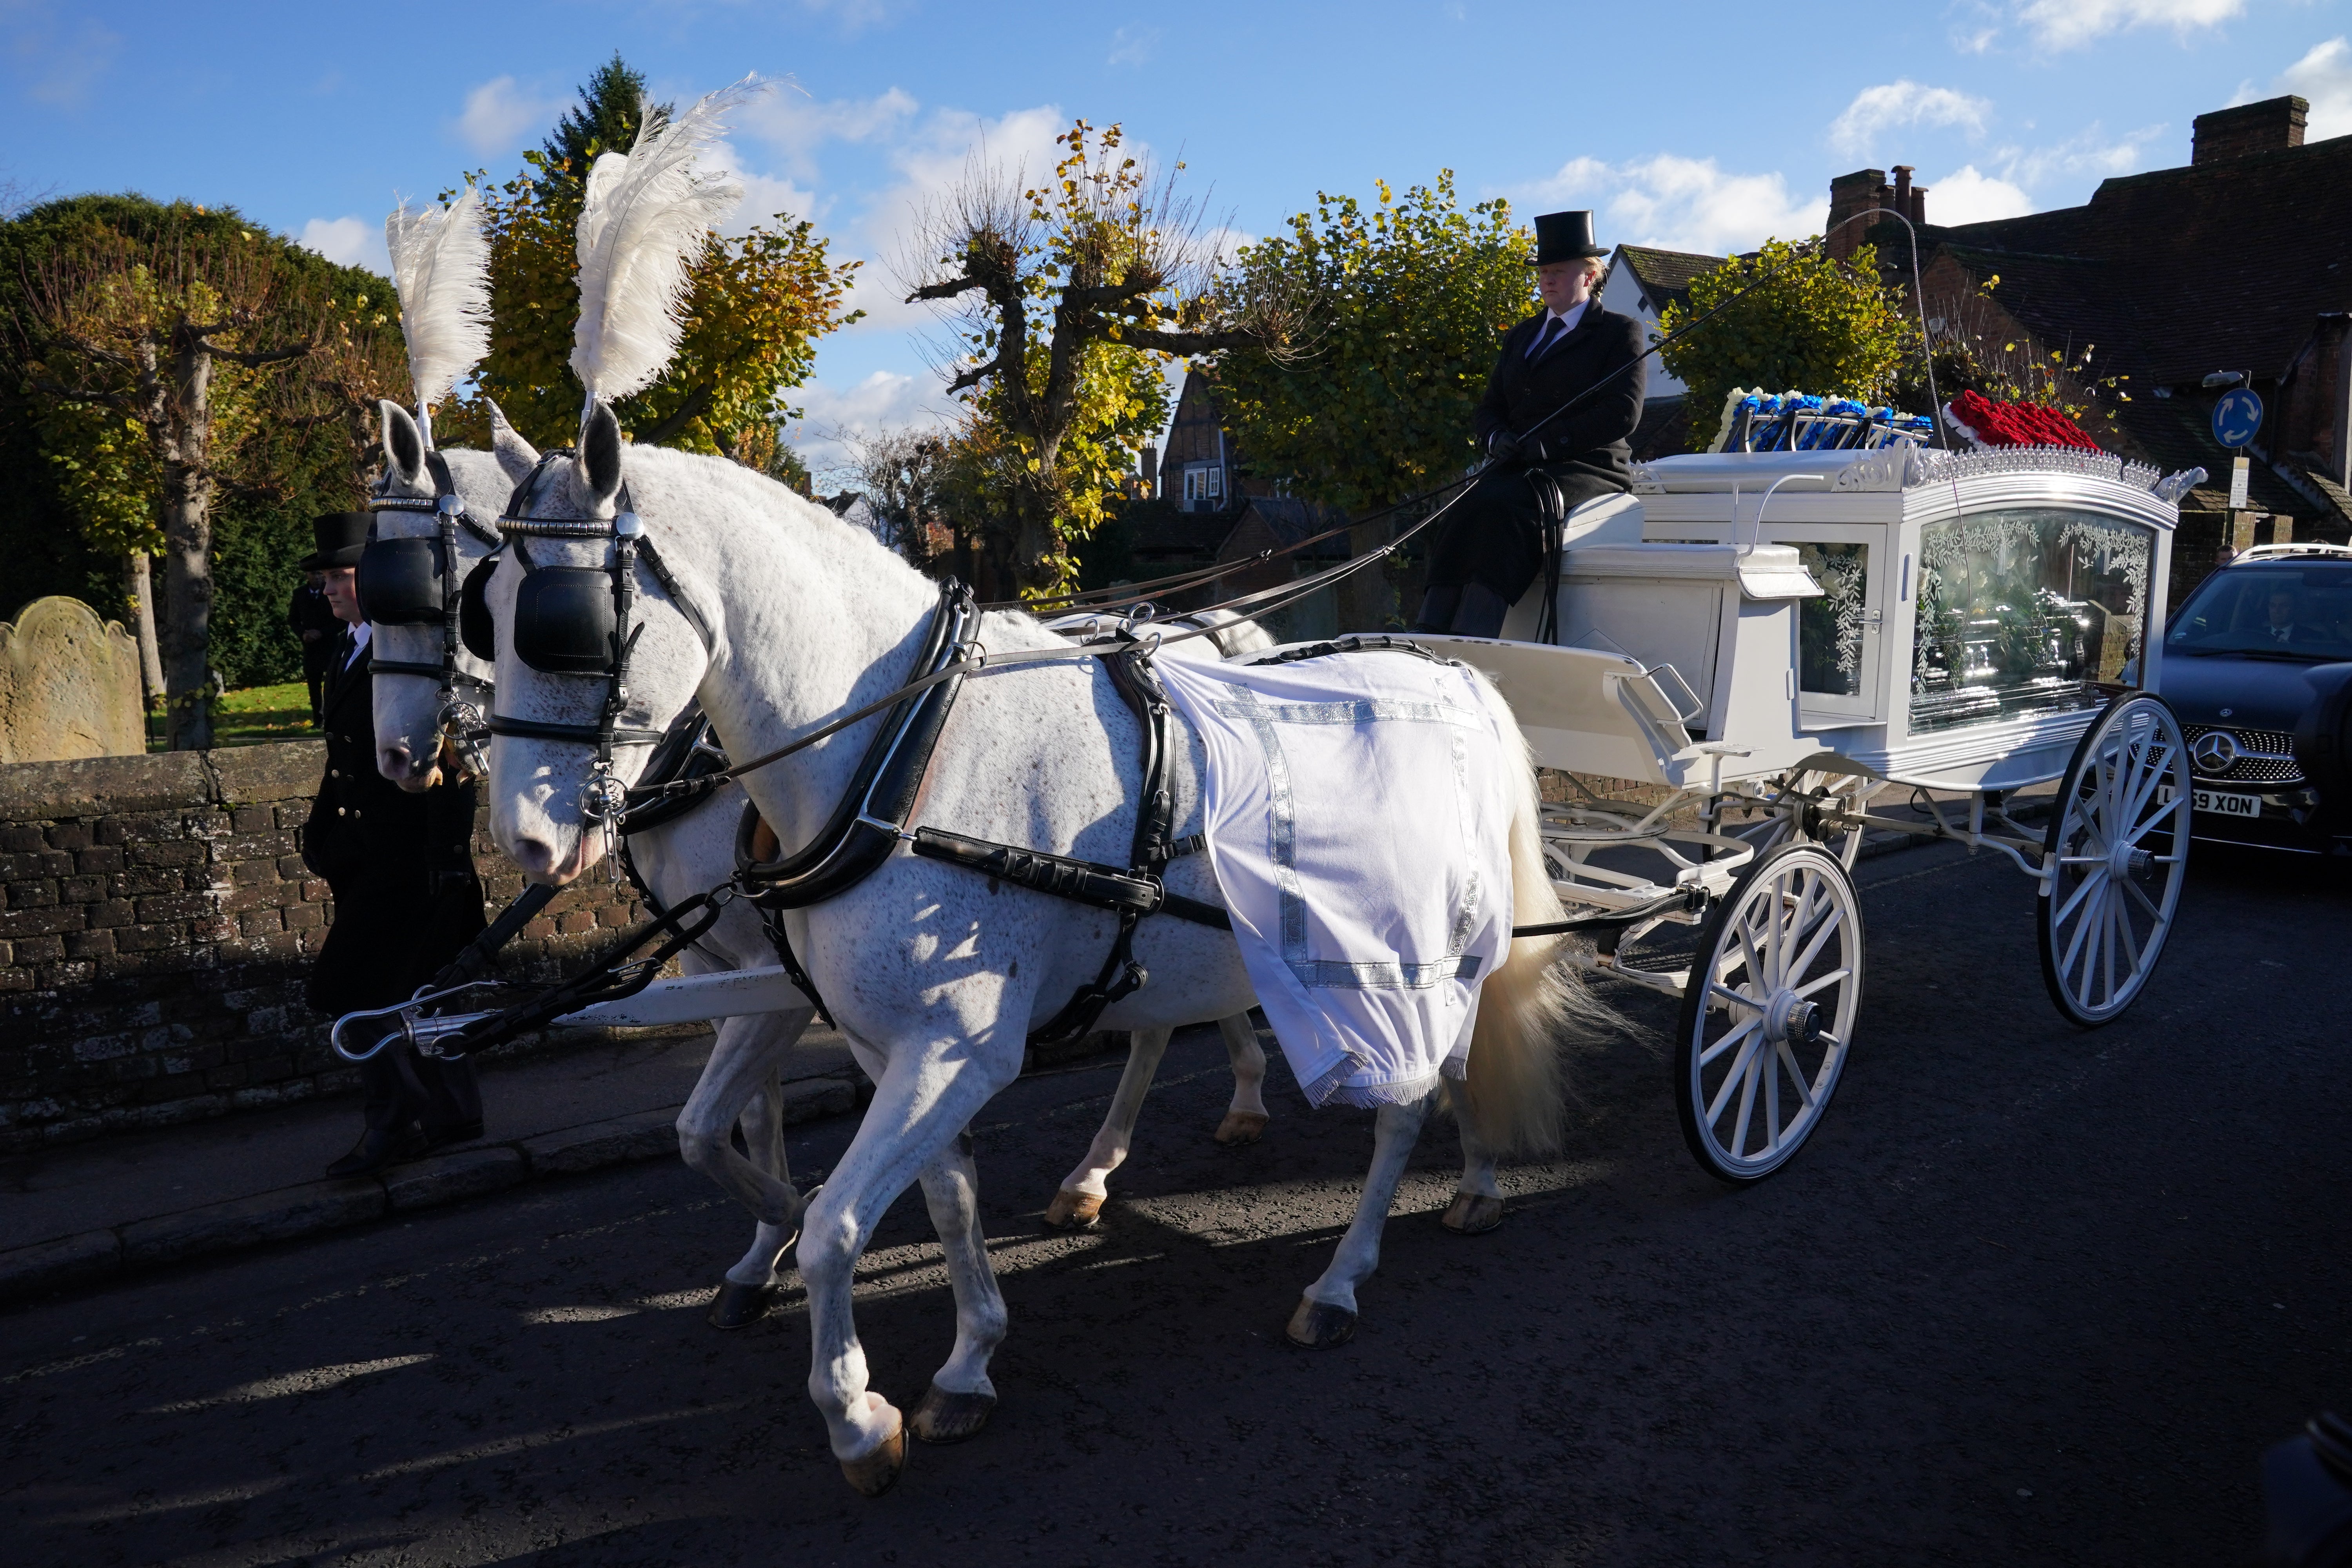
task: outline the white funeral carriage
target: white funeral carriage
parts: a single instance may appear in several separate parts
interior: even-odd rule
[[[1715,453],[1672,458],[1637,468],[1634,492],[1581,506],[1565,521],[1551,641],[1535,641],[1546,583],[1516,605],[1500,638],[1417,637],[1495,676],[1543,766],[1662,789],[1655,805],[1628,806],[1574,780],[1585,799],[1548,807],[1544,834],[1555,884],[1572,912],[1594,918],[1597,970],[1683,998],[1674,1070],[1685,1137],[1706,1168],[1734,1184],[1759,1180],[1789,1161],[1820,1122],[1850,1048],[1865,961],[1851,868],[1870,827],[1949,838],[2006,855],[2036,881],[2044,981],[2062,1013],[2086,1026],[2113,1019],[2132,1002],[2159,959],[2185,875],[2190,773],[2179,725],[2153,694],[2177,500],[2189,483],[2100,453],[2045,448],[1951,454],[1900,442],[1874,449]],[[1632,949],[1667,924],[1699,927],[1687,968],[1644,967]]]

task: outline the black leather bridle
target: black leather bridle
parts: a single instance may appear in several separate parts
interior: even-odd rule
[[[457,746],[461,777],[478,777],[488,771],[478,743],[485,731],[480,709],[463,691],[494,702],[493,684],[459,668],[463,590],[457,574],[458,531],[462,528],[496,552],[505,543],[496,529],[473,518],[457,491],[446,461],[437,450],[427,450],[424,458],[436,494],[432,500],[382,494],[391,482],[390,467],[365,505],[371,514],[388,512],[431,513],[437,521],[436,536],[381,538],[372,523],[354,584],[364,617],[373,625],[440,624],[443,654],[438,664],[370,658],[373,673],[428,678],[439,683],[442,705],[436,721],[441,734]]]

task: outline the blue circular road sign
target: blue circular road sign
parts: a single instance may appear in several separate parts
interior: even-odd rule
[[[2261,428],[2263,413],[2262,401],[2251,389],[2242,386],[2229,391],[2216,403],[2211,418],[2211,428],[2217,442],[2225,447],[2239,448],[2250,444]]]

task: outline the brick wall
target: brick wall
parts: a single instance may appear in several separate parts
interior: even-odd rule
[[[325,1020],[302,1003],[302,981],[333,914],[326,888],[299,861],[299,831],[325,761],[322,742],[300,742],[191,752],[0,766],[0,1153],[84,1138],[110,1130],[192,1120],[351,1088],[356,1075],[327,1047]],[[509,949],[509,969],[535,976],[552,974],[603,944],[597,932],[628,924],[638,913],[601,878],[565,892]],[[476,858],[493,908],[520,891],[520,878],[477,826]]]

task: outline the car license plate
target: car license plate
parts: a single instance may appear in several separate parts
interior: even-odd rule
[[[2192,807],[2195,812],[2228,817],[2256,818],[2261,815],[2262,796],[2193,786],[2192,791]],[[2168,804],[2174,797],[2173,788],[2160,785],[2159,793],[2162,802]]]

